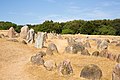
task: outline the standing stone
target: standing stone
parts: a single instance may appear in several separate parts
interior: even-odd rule
[[[64,52],[67,53],[78,54],[76,53],[81,52],[86,48],[82,45],[78,44],[72,44],[70,45],[69,45],[66,47]]]
[[[74,72],[73,71],[70,61],[71,60],[65,60],[59,64],[58,67],[58,71],[60,74],[61,75],[68,75]]]
[[[57,67],[55,62],[52,60],[47,60],[49,61],[45,61],[44,66],[46,69],[46,70],[51,71],[55,69]]]
[[[34,64],[40,65],[44,65],[44,61],[41,55],[42,54],[36,54],[36,55],[31,57],[31,62]]]
[[[45,37],[43,32],[39,32],[35,42],[35,47],[38,48],[43,48],[44,44],[44,37]]]
[[[75,44],[76,41],[71,37],[69,38],[67,38],[68,45],[70,45]]]
[[[98,45],[98,49],[103,50],[108,48],[108,42],[105,40],[104,40],[99,44]]]
[[[120,80],[120,64],[117,64],[113,70],[112,75],[112,80]]]
[[[119,64],[120,62],[120,54],[118,55],[117,56],[117,60],[116,60]]]
[[[8,34],[7,34],[9,38],[14,38],[16,34],[16,32],[12,26],[8,31]]]
[[[58,51],[57,47],[54,43],[50,43],[48,46],[48,48],[52,50],[53,53],[58,53]]]
[[[23,26],[21,29],[20,36],[21,38],[26,39],[29,29],[28,26]]]
[[[82,70],[80,74],[80,78],[81,77],[92,80],[100,80],[102,76],[102,72],[100,68],[96,65],[92,64],[85,66]]]
[[[91,46],[89,42],[87,41],[84,45],[84,47],[89,48],[91,48]]]
[[[108,58],[108,54],[109,54],[107,49],[105,49],[101,51],[100,52],[99,56],[102,57]]]
[[[86,49],[84,49],[81,53],[81,55],[88,55],[89,57],[90,54],[88,50]]]
[[[99,56],[99,51],[95,51],[91,54],[94,56]]]
[[[27,38],[27,43],[33,43],[34,42],[35,34],[34,30],[32,29],[31,28],[28,32],[27,36],[26,40]]]

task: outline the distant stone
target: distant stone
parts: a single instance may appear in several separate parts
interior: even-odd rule
[[[117,64],[114,68],[112,74],[112,80],[120,80],[120,64]]]
[[[5,35],[4,34],[0,34],[0,38],[5,38]]]
[[[22,44],[26,44],[28,43],[24,40],[22,40],[21,42]]]
[[[86,48],[82,45],[78,44],[72,44],[70,45],[69,45],[66,47],[64,52],[67,53],[78,54],[76,53],[81,52]]]
[[[76,41],[71,37],[69,38],[67,38],[68,45],[72,45],[76,43]]]
[[[58,67],[58,71],[60,75],[68,75],[73,73],[73,70],[71,65],[70,60],[65,60],[59,64]]]
[[[27,26],[23,26],[21,29],[20,36],[21,38],[26,39],[29,29],[29,27]]]
[[[17,33],[12,26],[8,31],[8,34],[7,34],[9,38],[15,38],[16,33]]]
[[[44,65],[44,61],[42,57],[41,58],[41,54],[36,54],[36,55],[31,57],[31,62],[34,64],[40,65]]]
[[[89,48],[91,48],[91,46],[89,42],[87,41],[84,45],[84,47]]]
[[[108,58],[108,54],[109,54],[107,49],[105,49],[101,51],[100,52],[99,56],[102,57]]]
[[[117,60],[116,60],[119,64],[120,62],[120,53],[117,57]]]
[[[91,54],[94,56],[99,56],[99,51],[95,51]]]
[[[49,48],[47,48],[46,53],[46,54],[51,55],[53,55],[53,51]]]
[[[58,51],[57,47],[54,43],[50,43],[48,46],[49,49],[52,50],[53,53],[58,53]]]
[[[49,61],[45,61],[44,66],[46,69],[46,70],[51,71],[55,69],[57,67],[55,62],[52,60],[47,60]]]
[[[92,80],[100,80],[102,76],[102,72],[100,68],[96,65],[92,64],[85,66],[82,70],[80,74],[80,78],[81,77]]]
[[[81,55],[90,55],[89,51],[86,49],[84,49],[81,53]]]
[[[108,42],[105,40],[102,41],[102,42],[98,44],[98,49],[102,50],[107,49],[108,49]]]

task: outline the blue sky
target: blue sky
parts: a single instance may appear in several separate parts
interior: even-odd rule
[[[46,20],[52,20],[56,22],[61,22],[68,21],[76,19],[76,20],[80,19],[85,20],[102,19],[111,19],[120,18],[120,0],[0,0],[0,21],[8,21],[13,22],[17,24],[38,24],[44,22]]]

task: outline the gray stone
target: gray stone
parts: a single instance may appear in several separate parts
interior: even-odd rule
[[[108,42],[106,40],[102,40],[104,41],[101,41],[101,44],[100,41],[98,45],[97,48],[101,50],[108,49]]]
[[[89,48],[91,48],[91,46],[89,42],[87,41],[84,45],[84,47]]]
[[[55,69],[57,68],[55,67],[57,67],[55,62],[52,60],[47,60],[49,61],[45,61],[44,66],[46,69],[46,70],[51,71]]]
[[[32,44],[35,40],[34,41],[35,36],[35,33],[33,29],[30,29],[28,32],[26,40],[27,40],[27,43],[31,43]]]
[[[45,37],[43,32],[39,32],[37,37],[35,41],[35,47],[38,48],[43,48],[44,44],[44,39]]]
[[[0,38],[5,38],[5,35],[4,34],[0,34]]]
[[[80,78],[81,77],[92,80],[100,80],[102,76],[102,72],[100,68],[96,65],[92,64],[85,66],[82,70],[80,74]]]
[[[95,51],[91,54],[94,56],[99,56],[99,51]]]
[[[21,29],[20,36],[21,38],[26,39],[29,29],[29,27],[27,26],[23,26]]]
[[[86,49],[84,49],[81,53],[81,55],[90,55],[89,51]]]
[[[112,80],[120,80],[120,64],[117,64],[114,68],[112,74]]]
[[[59,64],[58,67],[58,71],[60,75],[68,75],[73,73],[73,70],[71,65],[70,60],[65,60]]]
[[[67,53],[77,54],[78,52],[82,52],[85,48],[85,47],[79,44],[71,44],[73,45],[69,45],[66,47],[64,52]]]
[[[50,43],[48,46],[48,48],[52,50],[53,53],[58,53],[58,51],[57,47],[54,43]]]
[[[17,33],[12,26],[8,31],[8,34],[7,34],[9,38],[15,38],[16,33]]]
[[[108,54],[109,54],[107,49],[105,49],[101,51],[100,52],[99,56],[102,57],[108,58]]]
[[[36,54],[36,55],[31,57],[31,62],[34,64],[40,65],[44,65],[44,61],[41,55],[42,54]]]

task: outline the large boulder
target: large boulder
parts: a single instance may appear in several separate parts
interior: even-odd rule
[[[26,39],[29,29],[29,27],[27,26],[23,26],[21,29],[20,36],[21,38]]]
[[[66,47],[64,52],[67,53],[78,54],[76,53],[81,52],[86,48],[82,45],[78,44],[71,44],[73,45],[69,45]]]
[[[44,61],[42,57],[43,55],[40,54],[42,53],[38,54],[37,54],[31,57],[31,62],[34,64],[40,65],[44,65]]]
[[[73,70],[71,65],[70,60],[65,60],[59,64],[58,67],[58,71],[60,75],[68,75],[73,73]]]
[[[15,38],[16,37],[16,33],[17,33],[12,26],[8,31],[7,35],[8,35],[9,38]]]
[[[120,80],[120,64],[117,64],[114,68],[112,74],[112,80]]]
[[[44,66],[46,69],[46,70],[51,71],[55,69],[57,67],[55,62],[52,60],[47,60],[49,61],[45,61]]]
[[[102,72],[100,68],[96,65],[92,64],[85,66],[82,70],[80,74],[80,78],[81,77],[92,80],[100,80],[102,76]]]

